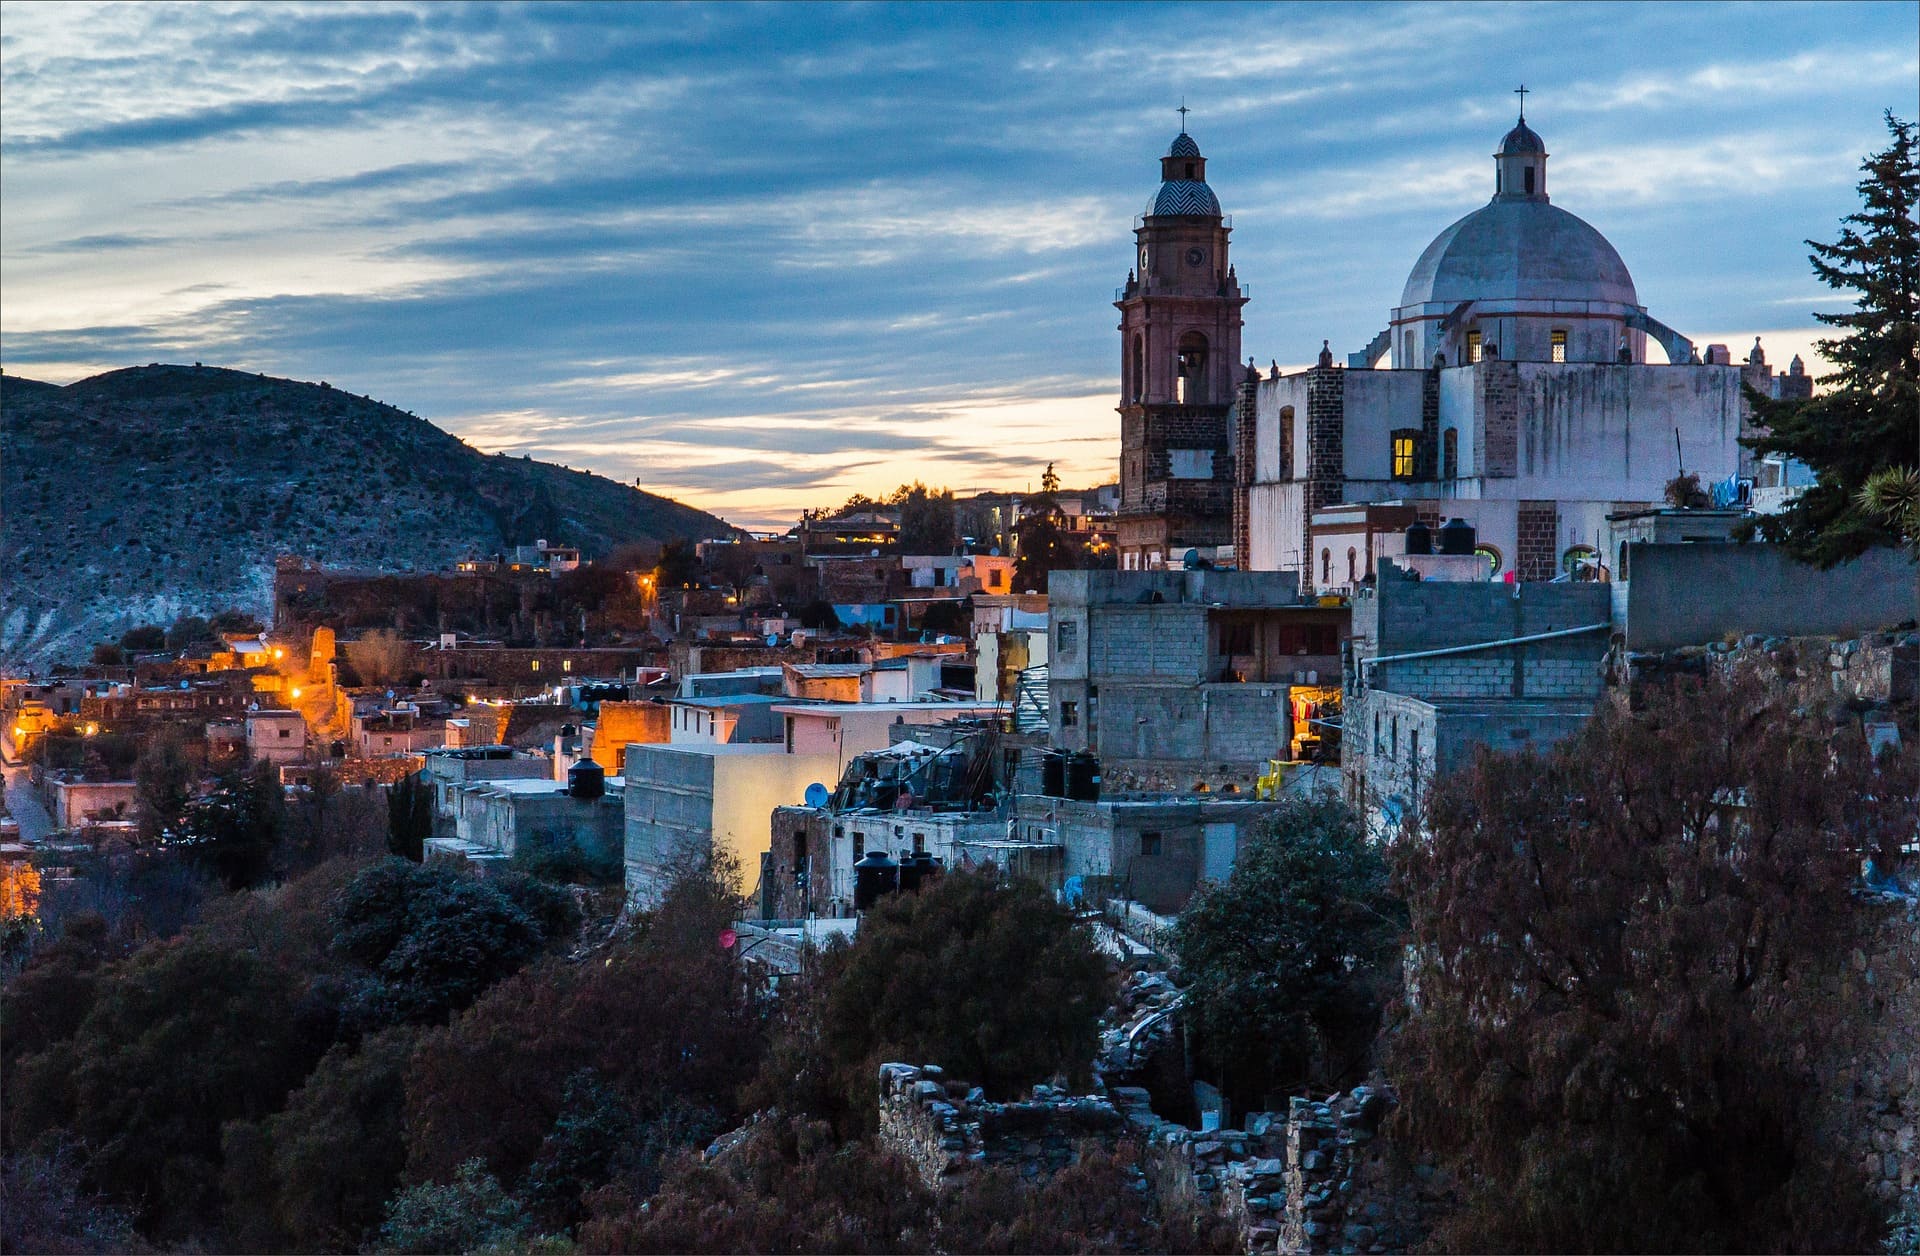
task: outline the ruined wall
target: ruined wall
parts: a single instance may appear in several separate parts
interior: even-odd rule
[[[1920,899],[1864,895],[1857,905],[1868,921],[1862,944],[1852,951],[1831,1003],[1837,1012],[1828,1056],[1816,1066],[1819,1137],[1842,1150],[1845,1159],[1858,1163],[1873,1193],[1886,1202],[1920,1182]]]
[[[1047,1085],[1035,1085],[1031,1100],[1006,1103],[989,1102],[981,1089],[947,1079],[939,1067],[886,1062],[879,1069],[879,1141],[910,1162],[930,1188],[949,1186],[955,1175],[976,1167],[1007,1167],[1028,1180],[1047,1176],[1077,1161],[1084,1143],[1113,1147],[1126,1125],[1111,1101],[1100,1095],[1070,1096]]]

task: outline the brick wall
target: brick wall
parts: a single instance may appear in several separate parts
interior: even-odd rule
[[[1308,373],[1307,440],[1303,512],[1304,563],[1309,584],[1316,578],[1319,570],[1311,522],[1314,512],[1344,500],[1345,478],[1344,423],[1345,395],[1345,372],[1332,368],[1316,368]]]
[[[1520,501],[1517,507],[1517,551],[1514,564],[1518,579],[1524,581],[1546,581],[1558,574],[1558,510],[1554,501]]]
[[[1429,482],[1439,478],[1439,449],[1440,445],[1439,410],[1440,372],[1436,367],[1423,372],[1421,406],[1421,436],[1416,448],[1415,465],[1415,480]]]
[[[1480,362],[1475,369],[1476,446],[1479,474],[1491,477],[1511,477],[1518,473],[1518,419],[1520,388],[1518,363],[1506,359]]]

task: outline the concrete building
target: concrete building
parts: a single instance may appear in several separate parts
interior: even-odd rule
[[[1772,375],[1758,344],[1743,365],[1715,344],[1703,360],[1690,341],[1648,314],[1619,255],[1600,232],[1547,199],[1545,145],[1522,120],[1499,145],[1493,200],[1441,232],[1416,261],[1386,329],[1342,367],[1324,347],[1316,367],[1291,375],[1273,374],[1251,385],[1239,416],[1247,568],[1297,571],[1315,591],[1347,590],[1370,574],[1368,544],[1352,537],[1353,504],[1376,503],[1400,507],[1433,526],[1454,516],[1472,523],[1494,576],[1548,581],[1603,546],[1608,514],[1662,503],[1667,483],[1684,470],[1707,483],[1752,476],[1752,457],[1737,441],[1750,432],[1743,383],[1768,393]],[[1667,359],[1649,357],[1650,341]]]
[[[54,777],[47,782],[48,808],[56,828],[76,829],[98,821],[131,820],[137,805],[138,785],[133,781],[80,781]]]
[[[754,879],[771,844],[771,816],[774,808],[801,803],[809,784],[829,785],[838,779],[841,765],[836,756],[788,752],[781,744],[632,745],[626,753],[624,848],[628,899],[643,906],[658,900],[675,860],[684,852],[711,844],[734,855],[748,879]]]
[[[459,788],[467,784],[508,780],[527,780],[551,783],[555,779],[551,757],[544,754],[516,750],[506,745],[439,747],[422,755],[422,777],[433,789],[438,827],[450,831],[455,815],[455,797]]]
[[[1097,754],[1110,784],[1119,788],[1184,789],[1197,780],[1249,789],[1269,759],[1297,757],[1314,749],[1320,706],[1338,707],[1341,637],[1346,633],[1347,608],[1303,600],[1292,574],[1203,571],[1118,572],[1053,572],[1049,593],[1052,634],[1048,659],[1052,742],[1059,749]]]
[[[255,710],[247,712],[245,721],[248,752],[252,759],[281,765],[303,761],[306,757],[307,731],[305,720],[298,712],[289,710]]]
[[[1345,679],[1341,765],[1346,798],[1364,809],[1375,832],[1385,832],[1416,811],[1426,786],[1468,762],[1479,747],[1501,752],[1548,746],[1578,730],[1594,709],[1604,687],[1604,662],[1611,636],[1609,585],[1597,583],[1517,583],[1415,581],[1388,562],[1374,587],[1361,590],[1353,602],[1353,633]]]
[[[842,769],[854,756],[887,748],[892,739],[889,730],[895,727],[933,725],[957,719],[1001,718],[1010,712],[1010,706],[1001,702],[890,701],[860,702],[781,703],[771,709],[785,720],[785,748],[788,753],[820,757],[834,762],[833,779],[838,780]]]
[[[605,793],[591,799],[572,796],[564,784],[548,780],[516,779],[479,780],[452,786],[452,833],[428,840],[429,853],[473,859],[511,859],[525,847],[537,844],[575,846],[595,862],[618,863],[623,859],[625,824],[624,783],[619,776],[605,779]]]
[[[1110,898],[1138,901],[1157,913],[1179,912],[1202,880],[1224,881],[1231,873],[1241,848],[1260,821],[1280,804],[1243,798],[1162,795],[1085,801],[1036,795],[1017,796],[1007,837],[1027,844],[1058,847],[1062,853],[1063,886],[1071,896],[1097,902]]]
[[[670,742],[674,744],[719,744],[781,741],[784,734],[784,723],[774,709],[786,701],[781,695],[750,693],[735,695],[677,699],[667,705],[670,715]]]
[[[672,712],[662,701],[600,701],[584,745],[592,759],[609,775],[618,775],[624,764],[624,748],[630,744],[655,744],[672,739]]]
[[[1115,296],[1121,342],[1121,464],[1117,546],[1122,569],[1149,569],[1173,565],[1191,548],[1210,558],[1230,542],[1230,504],[1234,465],[1230,414],[1242,374],[1238,359],[1246,294],[1228,256],[1232,224],[1206,180],[1206,159],[1184,127],[1161,160],[1161,184],[1134,228],[1137,264]]]

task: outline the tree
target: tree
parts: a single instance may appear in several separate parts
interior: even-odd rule
[[[1920,410],[1920,164],[1915,126],[1888,113],[1885,120],[1893,143],[1863,161],[1862,210],[1845,217],[1838,237],[1831,245],[1808,241],[1815,275],[1837,292],[1852,294],[1853,310],[1814,317],[1844,333],[1819,342],[1820,350],[1838,369],[1820,381],[1830,390],[1807,401],[1774,401],[1749,390],[1748,399],[1766,435],[1745,442],[1758,452],[1787,454],[1810,465],[1818,482],[1784,512],[1761,519],[1760,532],[1808,560],[1827,567],[1879,545],[1914,539],[1901,518],[1875,514],[1860,495],[1879,474],[1912,469],[1918,459],[1915,416]]]
[[[313,1034],[312,1018],[299,1014],[301,980],[249,952],[189,937],[147,947],[101,982],[91,1008],[71,1039],[47,1051],[22,1058],[9,1080],[10,1133],[21,1145],[55,1129],[66,1128],[91,1150],[82,1184],[130,1207],[148,1236],[176,1240],[203,1232],[218,1215],[222,1125],[231,1120],[258,1120],[278,1109],[327,1045]]]
[[[1047,587],[1047,577],[1054,570],[1096,569],[1112,565],[1112,559],[1095,555],[1083,540],[1067,527],[1066,517],[1057,500],[1059,480],[1050,462],[1041,480],[1041,492],[1026,499],[1015,527],[1017,555],[1015,569],[1015,582],[1018,589],[1044,592]]]
[[[1750,675],[1683,680],[1645,695],[1636,713],[1609,708],[1551,754],[1482,758],[1435,787],[1426,814],[1427,836],[1404,839],[1394,849],[1395,874],[1410,902],[1415,1003],[1389,1054],[1406,1136],[1461,1168],[1470,1196],[1442,1239],[1469,1250],[1865,1250],[1879,1222],[1855,1165],[1831,1163],[1809,1133],[1815,1062],[1838,1015],[1828,992],[1848,954],[1855,919],[1848,892],[1862,853],[1913,827],[1916,754],[1871,761],[1862,732],[1798,712],[1778,683]]]
[[[368,631],[344,646],[344,655],[362,685],[385,686],[395,684],[407,675],[413,665],[413,646],[388,628]]]
[[[165,844],[183,849],[192,859],[222,881],[229,890],[245,889],[260,883],[272,873],[285,813],[284,798],[275,765],[262,761],[246,772],[227,775],[210,794],[188,801]]]
[[[167,631],[165,639],[165,648],[178,652],[200,645],[211,643],[216,640],[208,621],[198,616],[184,615],[177,619]]]
[[[424,841],[432,834],[433,814],[433,787],[427,783],[421,773],[410,773],[393,784],[387,792],[389,827],[387,848],[392,855],[420,864],[424,857]]]
[[[333,949],[368,970],[372,979],[355,1002],[354,1015],[367,1025],[439,1023],[471,1004],[487,987],[518,970],[550,943],[571,935],[579,914],[567,892],[515,873],[483,879],[444,864],[416,865],[392,857],[364,870],[345,886],[332,906]]]
[[[904,485],[892,496],[892,503],[900,512],[898,543],[902,553],[943,555],[953,552],[955,537],[955,500],[951,490],[932,490],[917,481],[911,485]]]
[[[158,625],[141,625],[127,630],[121,637],[119,643],[122,649],[129,654],[162,650],[166,648],[166,630]]]
[[[125,1211],[80,1190],[82,1152],[66,1142],[58,1142],[49,1153],[29,1150],[10,1155],[0,1162],[0,1250],[49,1256],[79,1256],[96,1252],[139,1253],[152,1251],[133,1230]]]
[[[406,1163],[404,1085],[418,1032],[405,1028],[383,1031],[355,1045],[336,1043],[280,1112],[259,1123],[228,1125],[224,1137],[229,1231],[248,1249],[360,1251],[382,1222],[386,1201],[401,1184]]]
[[[155,734],[135,765],[136,814],[141,836],[153,841],[177,825],[192,793],[197,771],[187,752],[184,738],[176,727],[167,724]]]
[[[119,666],[126,662],[125,651],[122,646],[108,641],[93,645],[90,661],[96,666]]]
[[[832,604],[825,601],[816,599],[800,609],[797,616],[802,626],[812,631],[830,631],[839,629],[842,625]]]
[[[694,587],[700,584],[701,567],[694,545],[682,537],[665,542],[662,548],[656,573],[656,587],[660,589]]]
[[[1361,1080],[1405,925],[1405,910],[1389,890],[1386,862],[1366,837],[1361,819],[1339,798],[1330,796],[1290,799],[1253,834],[1226,882],[1203,884],[1181,916],[1172,943],[1187,988],[1187,1015],[1204,1065],[1215,1070],[1231,1097],[1248,1108],[1276,1106],[1266,1100],[1272,1090],[1333,1089]]]
[[[452,1182],[409,1187],[390,1202],[378,1245],[382,1251],[436,1256],[440,1253],[515,1249],[525,1246],[532,1228],[520,1205],[477,1160],[462,1164]]]
[[[1113,975],[1085,926],[1033,882],[953,870],[913,893],[890,896],[868,912],[853,946],[829,956],[819,977],[825,984],[818,1006],[817,1065],[828,1078],[813,1089],[838,1107],[818,1114],[865,1124],[871,1118],[877,1065],[888,1060],[932,1063],[1003,1098],[1057,1075],[1085,1081],[1098,1043],[1099,1020],[1114,991]]]

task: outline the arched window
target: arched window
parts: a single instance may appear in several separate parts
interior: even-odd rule
[[[1356,584],[1358,579],[1357,560],[1357,550],[1351,546],[1347,549],[1347,562],[1348,566],[1347,579],[1349,585]]]
[[[1404,368],[1413,369],[1419,366],[1415,359],[1414,334],[1411,330],[1403,332],[1402,343],[1402,364]]]
[[[1137,401],[1145,397],[1145,350],[1143,337],[1136,333],[1133,340],[1130,367],[1131,385],[1130,398]]]
[[[1458,461],[1458,430],[1450,428],[1443,434],[1441,478],[1449,480],[1457,478],[1459,474]]]
[[[1279,479],[1289,479],[1293,477],[1294,450],[1294,407],[1286,406],[1279,411]]]
[[[1331,550],[1323,547],[1322,556],[1322,566],[1321,583],[1323,587],[1331,584]]]
[[[1534,193],[1536,182],[1534,167],[1530,165],[1524,168],[1523,180],[1525,192],[1530,195]]]
[[[1618,556],[1614,575],[1616,580],[1624,582],[1629,579],[1628,570],[1628,544],[1625,540],[1618,545]]]
[[[1569,574],[1575,574],[1584,568],[1597,567],[1600,560],[1599,552],[1592,545],[1576,544],[1564,551],[1561,561],[1562,571]]]
[[[1490,566],[1490,574],[1496,577],[1500,575],[1503,567],[1503,559],[1496,547],[1483,543],[1476,546],[1475,553],[1487,561]]]
[[[1483,339],[1481,331],[1473,328],[1466,333],[1466,363],[1475,364],[1482,360],[1482,353]]]
[[[1196,331],[1188,331],[1181,336],[1178,345],[1178,401],[1182,404],[1205,404],[1209,401],[1207,381],[1208,343],[1204,335]]]

